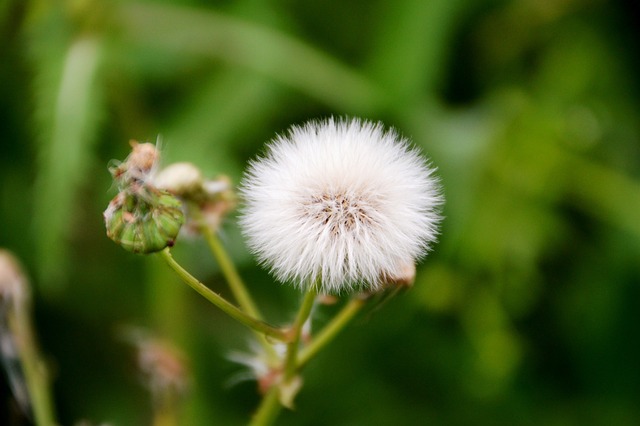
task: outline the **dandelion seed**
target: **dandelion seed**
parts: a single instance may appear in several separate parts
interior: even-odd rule
[[[250,247],[261,263],[267,266],[279,280],[290,282],[303,289],[320,279],[322,292],[333,293],[359,289],[376,290],[383,284],[384,277],[397,276],[403,268],[424,256],[435,239],[440,218],[438,211],[443,201],[437,180],[426,159],[393,130],[385,131],[382,124],[355,119],[349,120],[330,119],[292,127],[286,136],[279,136],[268,145],[266,155],[251,164],[241,184],[241,193],[246,202],[239,222]]]

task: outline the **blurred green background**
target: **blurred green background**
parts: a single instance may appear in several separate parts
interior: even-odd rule
[[[237,183],[245,165],[274,134],[312,118],[349,115],[384,121],[423,148],[438,168],[447,200],[440,242],[420,266],[415,287],[374,313],[361,316],[308,367],[296,410],[280,416],[281,425],[635,425],[640,424],[640,108],[640,40],[638,7],[634,2],[595,0],[288,0],[111,2],[106,0],[2,0],[0,6],[0,245],[20,256],[32,280],[39,340],[52,370],[57,411],[62,426],[84,419],[121,426],[150,424],[151,402],[137,374],[132,347],[119,337],[121,327],[134,324],[175,342],[188,353],[192,374],[191,390],[182,414],[182,425],[243,425],[258,402],[254,381],[228,385],[241,368],[227,359],[230,352],[248,349],[249,334],[185,287],[157,258],[128,254],[105,237],[102,212],[115,194],[107,168],[108,160],[126,157],[129,139],[154,141],[161,134],[164,163],[190,160],[211,176],[227,174]],[[289,320],[300,293],[276,283],[249,257],[231,216],[221,233],[266,315],[276,324]],[[203,242],[195,239],[176,246],[175,256],[210,287],[228,296],[225,284]],[[0,395],[4,419],[12,410],[6,383]],[[324,307],[319,321],[330,317],[337,307]]]

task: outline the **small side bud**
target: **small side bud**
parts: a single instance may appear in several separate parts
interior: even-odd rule
[[[223,175],[211,180],[204,181],[203,187],[206,194],[207,200],[202,206],[202,210],[205,221],[210,228],[214,230],[218,229],[224,217],[236,207],[237,201],[237,196],[233,188],[232,182],[229,177]]]
[[[204,191],[203,186],[204,180],[201,172],[193,163],[184,162],[174,163],[161,170],[154,179],[155,186],[161,189],[164,189],[175,195],[189,199],[193,197],[201,196]]]

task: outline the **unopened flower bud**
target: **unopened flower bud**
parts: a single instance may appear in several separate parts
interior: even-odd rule
[[[222,175],[214,179],[208,180],[203,183],[203,187],[208,196],[212,198],[218,197],[227,198],[233,193],[232,184],[231,180],[228,176]]]
[[[156,252],[173,245],[184,220],[181,204],[179,200],[167,192],[150,188],[143,195],[124,192],[119,193],[110,203],[104,214],[108,237],[128,251],[144,254]]]
[[[179,163],[174,163],[161,170],[154,179],[155,186],[161,189],[164,189],[177,196],[188,198],[202,194],[204,192],[203,185],[203,177],[201,172],[193,163],[183,162]]]

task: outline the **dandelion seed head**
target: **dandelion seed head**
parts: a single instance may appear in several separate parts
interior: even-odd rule
[[[359,288],[378,289],[382,276],[393,276],[409,262],[414,262],[424,256],[435,239],[440,218],[438,211],[442,201],[438,182],[425,158],[393,130],[385,130],[381,124],[356,119],[348,120],[329,119],[325,121],[312,121],[301,127],[293,126],[287,134],[276,137],[268,146],[264,156],[252,162],[242,182],[240,190],[245,202],[240,219],[240,225],[251,249],[279,280],[290,282],[303,288],[319,280],[322,292],[338,293]]]

